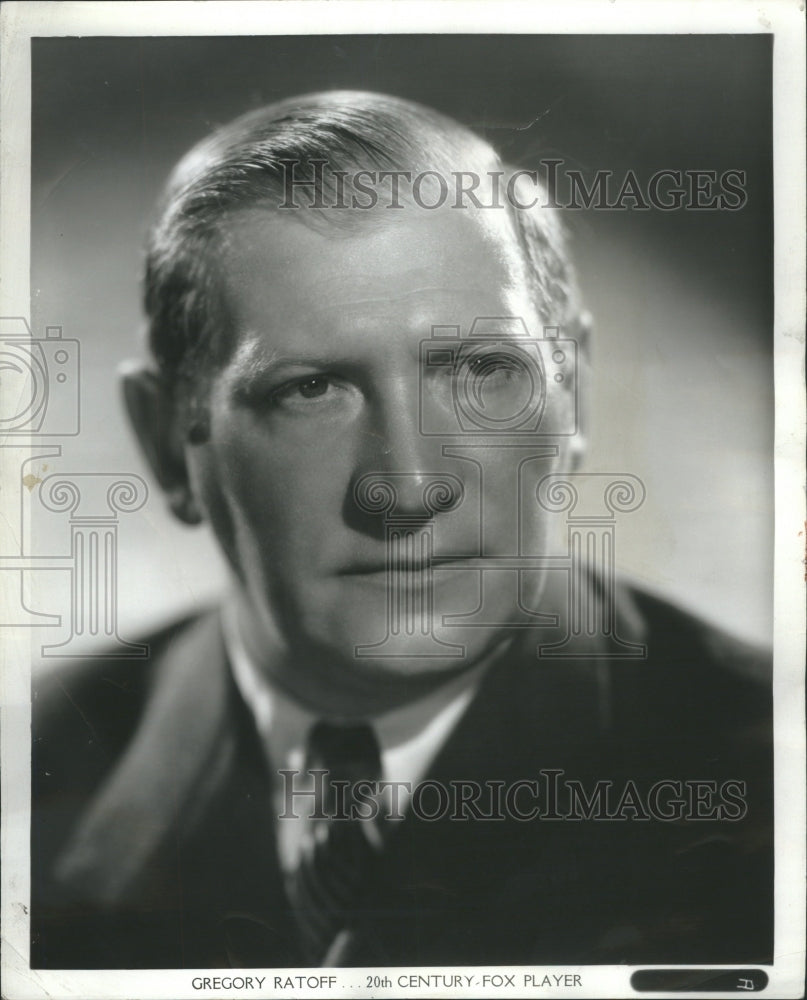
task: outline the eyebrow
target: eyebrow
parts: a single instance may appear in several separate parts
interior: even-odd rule
[[[237,362],[232,368],[234,381],[258,379],[273,375],[280,370],[293,367],[305,367],[326,366],[338,363],[334,356],[318,354],[283,355],[276,352],[268,356],[252,358],[245,363]]]
[[[285,371],[297,368],[328,369],[337,366],[344,368],[351,366],[346,359],[327,354],[313,353],[283,354],[276,350],[267,355],[257,353],[257,341],[251,341],[238,351],[228,373],[227,386],[228,391],[237,401],[248,402],[256,392],[263,392],[268,381]]]

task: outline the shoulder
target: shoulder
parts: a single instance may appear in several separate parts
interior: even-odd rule
[[[769,735],[772,716],[772,652],[770,648],[748,642],[661,597],[632,586],[622,586],[617,604],[617,619],[621,609],[634,617],[645,653],[637,662],[614,661],[610,668],[611,682],[619,704],[645,729],[664,721],[672,728],[671,735],[680,740],[688,733],[708,739],[725,730],[733,730],[737,739],[748,735],[746,727],[754,728],[756,736]]]
[[[140,718],[158,676],[192,632],[208,615],[177,620],[150,635],[145,640],[146,656],[126,658],[101,656],[79,660],[63,660],[35,667],[32,683],[32,727],[35,766],[39,754],[45,754],[57,769],[74,769],[80,760],[100,766],[112,762],[125,747]]]
[[[34,831],[48,840],[55,851],[97,791],[117,769],[144,726],[144,720],[161,712],[160,705],[169,702],[178,672],[184,671],[185,678],[177,678],[187,690],[193,686],[186,677],[196,666],[200,648],[222,661],[223,656],[211,639],[218,631],[218,614],[210,612],[176,621],[146,637],[147,656],[134,658],[98,657],[82,660],[65,660],[45,669],[37,668],[32,681],[32,753],[31,770]]]
[[[593,726],[597,719],[610,720],[606,727],[622,732],[648,730],[648,736],[682,736],[682,725],[704,734],[743,719],[770,717],[771,706],[772,650],[747,642],[671,601],[625,581],[609,581],[609,593],[601,580],[591,577],[585,615],[560,611],[555,626],[525,631],[495,688],[509,702],[517,691],[520,705],[549,701],[557,706],[574,705],[577,716]],[[568,597],[549,592],[546,606],[563,610]],[[552,728],[555,719],[542,720]]]
[[[724,628],[708,622],[693,612],[684,609],[668,600],[634,586],[625,585],[619,594],[623,603],[630,601],[638,611],[644,628],[654,646],[647,652],[683,663],[705,662],[717,669],[726,671],[737,679],[760,684],[769,683],[771,678],[772,652],[769,647],[738,638]]]
[[[129,963],[163,965],[159,928],[175,918],[180,891],[174,883],[176,871],[162,859],[162,845],[171,837],[180,814],[188,818],[188,804],[202,796],[201,781],[210,770],[210,746],[223,747],[218,724],[227,712],[227,673],[217,614],[209,613],[171,624],[147,638],[148,655],[142,658],[102,657],[65,663],[35,678],[32,686],[31,953],[35,967],[128,967]]]

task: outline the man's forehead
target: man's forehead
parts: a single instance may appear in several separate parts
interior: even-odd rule
[[[524,264],[507,219],[463,211],[428,211],[409,207],[396,214],[353,216],[349,221],[317,219],[314,226],[298,216],[260,208],[245,209],[230,215],[222,225],[218,251],[220,268],[230,295],[275,296],[279,299],[298,296],[326,296],[329,302],[349,307],[352,302],[381,303],[419,293],[434,296],[484,289],[491,292],[524,282]]]

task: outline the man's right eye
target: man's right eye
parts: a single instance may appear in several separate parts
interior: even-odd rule
[[[327,393],[330,384],[327,376],[316,376],[305,380],[297,382],[296,386],[293,386],[286,389],[287,393],[297,391],[299,395],[307,399],[322,396]]]
[[[314,407],[338,405],[342,402],[347,402],[351,394],[351,387],[350,383],[332,375],[326,374],[309,374],[289,380],[272,391],[271,396],[271,406],[276,409],[295,410],[309,410]]]
[[[272,403],[276,405],[303,404],[309,401],[321,400],[333,394],[335,387],[332,379],[325,375],[311,375],[290,380],[272,391],[271,396]]]

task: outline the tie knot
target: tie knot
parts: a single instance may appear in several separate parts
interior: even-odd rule
[[[366,724],[348,725],[336,725],[320,720],[312,728],[309,734],[307,747],[306,766],[309,770],[322,769],[329,771],[330,780],[356,782],[361,780],[374,781],[381,777],[381,762],[378,742],[372,727]]]

